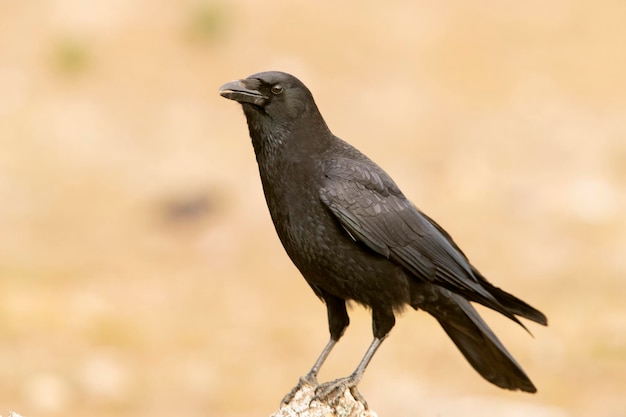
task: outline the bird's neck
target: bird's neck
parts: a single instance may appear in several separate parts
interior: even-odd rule
[[[248,118],[248,124],[250,136],[259,165],[262,171],[265,167],[271,167],[275,170],[284,163],[305,163],[309,160],[316,159],[327,149],[331,142],[333,136],[325,122],[317,111],[304,117],[299,117],[284,123],[276,122],[266,123],[255,118]]]
[[[333,137],[323,119],[318,113],[317,117],[305,117],[296,119],[287,124],[272,123],[267,125],[249,120],[250,133],[255,152],[265,196],[277,230],[288,225],[294,209],[294,201],[309,201],[310,197],[308,193],[315,191],[315,200],[317,200],[317,182],[321,177],[323,156],[331,145]],[[284,234],[279,230],[279,235]]]

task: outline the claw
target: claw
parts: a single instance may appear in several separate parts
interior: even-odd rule
[[[290,403],[293,399],[296,393],[301,390],[303,386],[309,386],[314,387],[318,386],[317,379],[315,375],[307,375],[299,378],[298,384],[290,390],[290,392],[286,394],[283,398],[280,403],[281,407],[286,405]]]
[[[349,377],[340,378],[330,382],[324,383],[318,386],[317,387],[312,401],[323,401],[335,406],[346,390],[350,390],[351,394],[355,400],[362,403],[365,409],[368,409],[368,405],[364,398],[357,389],[358,380],[352,376],[347,376]]]

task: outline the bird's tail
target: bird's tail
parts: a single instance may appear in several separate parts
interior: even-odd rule
[[[507,350],[469,302],[460,296],[446,290],[442,290],[435,303],[426,303],[418,306],[434,316],[474,369],[490,382],[502,388],[513,390],[519,390],[532,393],[536,392],[536,388],[517,362]]]

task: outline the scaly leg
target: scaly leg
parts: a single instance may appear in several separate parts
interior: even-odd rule
[[[362,402],[367,409],[367,403],[356,388],[372,358],[386,336],[379,338],[375,337],[370,345],[361,361],[353,373],[347,377],[340,378],[330,382],[320,384],[316,390],[314,399],[329,401],[335,404],[342,394],[348,389],[356,400]]]
[[[298,384],[282,399],[281,404],[285,405],[289,403],[293,398],[296,393],[301,389],[303,385],[307,385],[318,386],[317,375],[321,367],[337,342],[331,337],[329,341],[326,345],[314,364],[310,371],[304,376],[300,378]]]

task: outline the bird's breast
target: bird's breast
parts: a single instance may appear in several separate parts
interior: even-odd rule
[[[346,299],[351,299],[366,305],[399,304],[408,299],[406,278],[402,270],[387,259],[373,252],[362,244],[355,241],[323,203],[319,195],[324,175],[321,166],[287,160],[279,160],[267,167],[259,164],[260,172],[267,204],[278,236],[289,257],[309,283],[330,293]],[[369,294],[366,299],[362,294]],[[389,295],[393,289],[394,295]]]
[[[280,160],[273,162],[272,166],[265,167],[259,164],[261,178],[267,205],[277,233],[283,245],[292,259],[296,264],[304,262],[305,258],[309,259],[318,258],[330,250],[328,238],[337,226],[322,203],[319,196],[321,169],[304,161]]]

